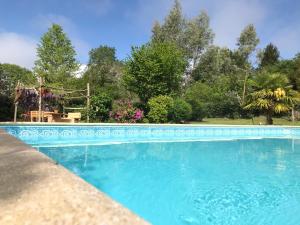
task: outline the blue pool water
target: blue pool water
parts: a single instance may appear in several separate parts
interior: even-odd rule
[[[300,141],[285,139],[262,139],[258,140],[247,140],[199,142],[161,143],[138,143],[95,146],[42,147],[38,149],[78,175],[153,224],[162,225],[208,224],[223,225],[228,224],[251,225],[255,224],[268,225],[296,225],[300,223]]]
[[[299,129],[283,128],[247,128],[175,127],[166,128],[158,127],[149,128],[145,127],[100,127],[5,127],[7,131],[41,151],[134,212],[155,225],[234,225],[300,225],[300,148]]]

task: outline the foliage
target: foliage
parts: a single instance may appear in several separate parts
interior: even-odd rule
[[[143,116],[143,111],[133,106],[132,102],[131,101],[126,99],[122,99],[122,100],[115,101],[113,107],[113,111],[110,113],[110,117],[114,119],[116,121],[120,123],[133,123],[140,122],[143,120],[144,114]]]
[[[72,45],[70,40],[64,32],[61,26],[57,24],[53,24],[48,30],[42,37],[37,49],[37,56],[38,58],[35,64],[34,72],[39,76],[43,77],[46,83],[49,84],[66,87],[68,86],[68,82],[73,78],[75,73],[79,69],[78,64],[75,58],[76,53]]]
[[[203,51],[213,42],[214,34],[212,30],[209,26],[209,17],[206,12],[202,11],[198,16],[188,21],[187,21],[185,30],[184,31],[184,48],[186,51],[189,59],[191,59],[192,65],[193,70],[197,64],[200,57]]]
[[[179,92],[183,74],[185,68],[186,62],[182,53],[173,43],[159,43],[155,42],[155,43],[146,44],[139,48],[133,48],[131,57],[127,60],[125,69],[124,82],[128,90],[135,92],[138,95],[142,102],[146,103],[152,97],[160,95],[173,95]]]
[[[214,34],[212,30],[209,26],[209,18],[206,12],[202,11],[197,17],[190,19],[185,19],[182,13],[182,9],[179,1],[175,0],[174,6],[173,7],[161,25],[156,21],[152,29],[152,41],[157,42],[170,42],[175,43],[177,47],[183,51],[186,58],[189,62],[191,62],[187,68],[187,72],[194,69],[198,62],[200,56],[207,46],[208,46],[213,42]]]
[[[259,110],[262,114],[266,115],[266,124],[272,124],[273,122],[272,117],[276,114],[289,111],[293,108],[295,104],[299,102],[300,99],[298,93],[286,87],[287,83],[287,78],[281,74],[274,74],[264,72],[257,75],[253,80],[254,91],[248,96],[248,102],[244,108],[248,110]]]
[[[90,118],[94,120],[99,120],[103,122],[108,120],[110,114],[109,114],[112,109],[112,99],[106,94],[99,94],[91,97],[91,101]]]
[[[277,47],[271,43],[266,46],[266,47],[263,51],[262,58],[260,64],[260,68],[261,68],[274,65],[277,63],[278,63],[280,55],[279,51]]]
[[[184,100],[177,98],[179,99],[175,99],[174,102],[173,108],[171,110],[171,117],[172,121],[176,122],[177,123],[181,123],[187,121],[191,118],[192,113],[192,109],[191,105]]]
[[[192,119],[200,121],[205,117],[226,117],[233,118],[238,116],[241,112],[237,94],[230,88],[230,79],[225,76],[221,76],[215,81],[214,86],[210,86],[209,84],[201,82],[196,82],[187,89],[184,97],[187,102],[192,106]]]
[[[192,73],[192,77],[194,81],[201,81],[203,82],[214,83],[215,80],[222,75],[229,75],[235,72],[236,72],[237,69],[231,57],[231,52],[230,50],[226,48],[221,48],[216,46],[212,46],[208,48],[206,52],[201,55],[198,65]]]
[[[205,116],[206,118],[209,114],[209,104],[210,104],[209,100],[212,96],[213,92],[212,88],[206,84],[201,82],[196,82],[190,87],[186,90],[185,96],[184,96],[186,101],[191,105],[192,109],[192,117],[190,117],[194,120],[201,121]]]
[[[19,81],[25,85],[31,85],[35,84],[36,80],[34,76],[31,71],[25,68],[23,68],[17,65],[11,64],[0,64],[0,94],[5,95],[11,97],[14,95],[14,91],[18,81]]]
[[[6,95],[1,95],[0,93],[0,121],[7,121],[12,119],[13,115],[13,101]]]
[[[34,85],[36,81],[36,80],[34,76],[31,71],[25,68],[23,68],[17,65],[11,64],[0,64],[0,120],[11,120],[13,117],[13,110],[15,91],[16,86],[19,80],[22,84],[27,85]]]
[[[238,39],[237,45],[238,47],[237,55],[240,56],[240,62],[246,62],[254,51],[259,42],[259,38],[257,36],[256,30],[253,24],[248,24],[243,30]]]
[[[161,42],[171,42],[175,43],[179,46],[181,47],[182,45],[183,37],[183,31],[185,24],[185,19],[183,18],[181,5],[180,4],[178,0],[175,0],[174,6],[173,7],[169,13],[169,15],[165,18],[164,22],[160,27],[160,25],[157,21],[155,24],[152,31],[153,32],[152,36],[152,40],[158,41]]]
[[[173,99],[170,97],[161,95],[156,97],[151,98],[148,102],[148,106],[150,110],[147,116],[147,117],[151,123],[165,123],[169,121],[171,111],[173,107],[174,103]]]
[[[91,93],[94,94],[98,92],[104,92],[108,94],[114,98],[118,97],[118,93],[115,92],[120,89],[119,81],[122,73],[122,63],[116,60],[115,52],[115,48],[110,47],[106,46],[100,46],[100,47],[93,49],[88,53],[90,57],[87,71],[84,74],[83,79],[86,83],[90,83]]]

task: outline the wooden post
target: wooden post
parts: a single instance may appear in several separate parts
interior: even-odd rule
[[[38,118],[38,122],[41,122],[41,119],[42,115],[41,117],[42,102],[42,79],[43,78],[39,77],[39,104],[38,102],[39,106]]]
[[[248,75],[246,71],[245,80],[244,78],[243,88],[242,101],[242,105],[246,104],[245,103],[246,89],[246,85],[248,77]]]
[[[19,93],[16,92],[19,90],[20,85],[20,81],[18,79],[17,85],[15,89],[15,101],[14,116],[14,123],[18,122],[17,121],[17,114],[18,102],[18,98],[20,97]]]
[[[17,110],[18,106],[18,102],[19,101],[15,102],[14,116],[14,123],[18,122],[17,121]]]
[[[90,101],[90,87],[88,82],[87,85],[87,123],[89,123],[89,115]]]
[[[294,106],[292,109],[292,122],[295,122],[295,115]]]

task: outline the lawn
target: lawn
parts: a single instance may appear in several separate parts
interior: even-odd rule
[[[215,124],[234,125],[260,125],[260,124],[264,125],[265,123],[265,117],[256,117],[252,119],[238,119],[218,118],[206,118],[201,122],[190,122],[193,124]],[[296,126],[300,126],[300,121],[297,121],[293,122],[285,118],[273,118],[274,125],[281,125]]]

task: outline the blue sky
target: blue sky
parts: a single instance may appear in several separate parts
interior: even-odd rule
[[[148,41],[151,34],[151,29],[155,20],[162,21],[173,4],[173,0],[63,0],[8,0],[10,1],[0,0],[0,62],[15,63],[28,68],[32,68],[36,55],[36,47],[42,34],[46,31],[52,22],[61,24],[76,48],[78,60],[83,64],[87,63],[89,50],[100,45],[108,45],[116,48],[118,58],[123,59],[130,54],[131,46],[138,46]],[[300,51],[300,1],[294,0],[181,0],[185,17],[193,17],[203,10],[207,11],[211,19],[211,26],[215,33],[215,44],[234,48],[237,38],[242,30],[247,24],[252,23],[256,26],[259,37],[261,41],[259,47],[264,47],[267,43],[272,42],[278,46],[283,58],[290,58]]]

